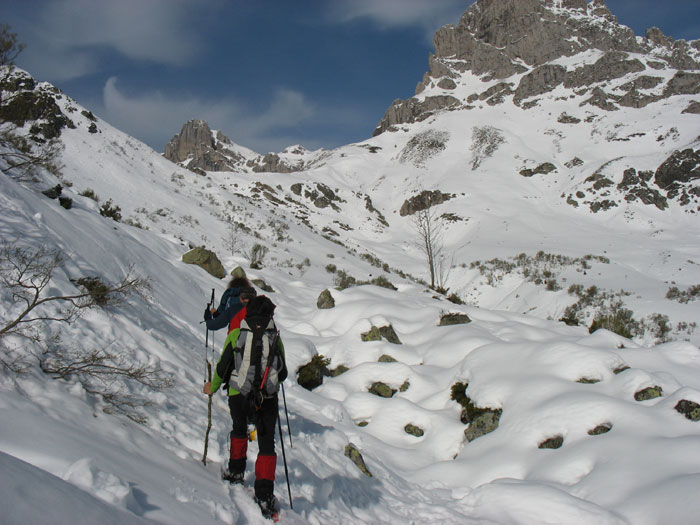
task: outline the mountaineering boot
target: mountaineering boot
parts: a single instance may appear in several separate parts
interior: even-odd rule
[[[222,479],[232,484],[244,484],[244,471],[237,472],[233,472],[228,469],[226,469],[222,475]]]
[[[255,497],[255,501],[259,506],[261,510],[263,517],[277,521],[279,517],[279,512],[280,508],[277,499],[273,493],[263,498]]]
[[[242,484],[246,465],[246,461],[248,442],[247,438],[234,437],[231,432],[230,441],[230,458],[228,463],[228,467],[223,474],[221,478],[233,484]]]

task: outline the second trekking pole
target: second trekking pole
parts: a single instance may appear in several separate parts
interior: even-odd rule
[[[203,464],[206,465],[208,449],[208,440],[212,424],[211,421],[212,397],[211,393],[208,397],[208,415],[203,456],[202,459]],[[211,382],[212,378],[212,369],[208,357],[208,328],[206,328],[205,345],[205,363],[206,371],[205,382],[207,381]],[[209,309],[213,306],[215,299],[215,289],[212,289],[211,299],[206,308]],[[212,349],[214,345],[212,336]]]

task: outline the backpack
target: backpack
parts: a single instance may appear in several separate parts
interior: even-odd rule
[[[280,383],[287,378],[287,370],[285,360],[282,353],[279,332],[272,318],[274,304],[264,295],[251,300],[247,308],[246,318],[241,321],[240,330],[233,352],[232,358],[226,373],[222,378],[227,385],[237,390],[243,395],[254,400],[257,409],[264,398],[274,397],[277,393]]]

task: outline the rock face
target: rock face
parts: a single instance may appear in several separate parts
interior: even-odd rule
[[[214,134],[207,123],[202,120],[190,120],[184,124],[179,134],[174,136],[169,143],[165,145],[164,157],[176,163],[184,164],[191,169],[198,169],[206,171],[239,171],[240,164],[246,161],[242,155],[231,151],[230,147],[234,146],[233,142],[220,132]]]
[[[278,154],[270,153],[263,156],[236,144],[220,131],[215,132],[211,130],[207,122],[200,120],[190,120],[184,124],[179,134],[174,136],[164,149],[164,157],[171,161],[182,165],[203,175],[205,171],[260,172],[289,173],[305,169],[305,164],[303,160],[291,161],[283,159]],[[290,154],[302,155],[307,151],[297,147]]]
[[[637,38],[631,29],[620,24],[602,0],[478,0],[463,15],[457,25],[447,25],[439,29],[434,36],[435,53],[429,56],[429,70],[416,88],[416,97],[394,101],[374,131],[375,135],[398,129],[397,125],[425,120],[437,111],[467,108],[477,100],[486,100],[491,105],[505,102],[513,90],[500,87],[496,98],[484,93],[460,99],[453,94],[460,85],[461,78],[468,72],[487,82],[524,74],[513,94],[512,101],[517,105],[530,98],[549,92],[562,85],[569,89],[587,90],[595,84],[622,77],[630,73],[669,68],[681,70],[667,85],[662,95],[647,95],[639,92],[664,81],[651,73],[624,87],[626,94],[610,94],[599,88],[587,102],[607,110],[617,109],[616,104],[629,107],[642,107],[654,101],[677,94],[700,93],[700,75],[687,71],[700,69],[700,42],[675,41],[656,28],[649,29],[644,38]],[[585,52],[600,53],[598,61],[570,70],[552,61]],[[637,57],[643,53],[649,57],[646,63]]]

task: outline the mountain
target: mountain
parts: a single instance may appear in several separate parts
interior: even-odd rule
[[[164,157],[202,175],[206,171],[246,172],[244,171],[288,173],[304,170],[320,152],[312,153],[299,145],[287,148],[281,154],[271,153],[261,155],[234,143],[220,131],[213,132],[207,123],[201,120],[192,120],[185,123],[180,132],[165,146]]]
[[[182,260],[189,249],[204,246],[216,252],[227,272],[240,264],[275,303],[291,377],[285,384],[291,437],[282,418],[293,508],[286,491],[285,468],[278,462],[276,491],[288,523],[690,523],[698,514],[700,378],[699,317],[700,250],[697,199],[698,114],[693,112],[696,69],[676,67],[697,57],[695,43],[675,43],[653,31],[654,46],[617,23],[601,2],[523,2],[477,2],[454,28],[442,28],[437,35],[455,33],[454,44],[480,50],[453,56],[439,46],[430,63],[452,68],[452,90],[444,75],[426,77],[421,93],[391,107],[422,107],[416,118],[394,123],[366,141],[319,153],[289,147],[279,159],[300,159],[299,172],[256,172],[265,157],[236,144],[201,121],[188,122],[168,150],[175,163],[97,117],[61,91],[18,70],[4,79],[0,119],[38,147],[56,139],[62,148],[60,174],[9,166],[7,142],[0,143],[0,229],[3,239],[26,250],[54,249],[63,254],[45,293],[71,296],[96,279],[116,283],[131,271],[150,280],[151,291],[124,304],[95,308],[73,323],[39,324],[40,345],[3,336],[0,363],[0,500],[8,523],[27,523],[45,515],[57,522],[260,523],[261,518],[246,489],[222,485],[218,475],[228,453],[230,420],[225,398],[214,397],[207,466],[201,464],[208,401],[201,393],[206,358],[215,359],[224,334],[204,332],[199,320],[213,288],[219,298],[227,283]],[[48,357],[99,350],[118,355],[118,364],[158,366],[174,383],[162,391],[124,376],[85,383],[79,369],[62,379],[49,372]],[[437,269],[446,294],[427,288],[428,273],[415,225],[416,212],[435,211],[443,250]],[[22,304],[4,284],[0,291],[3,322],[20,312]],[[616,101],[630,81],[649,102],[636,108]],[[195,149],[204,157],[231,163],[229,172],[192,165]],[[307,391],[299,372],[315,359],[320,386]],[[606,36],[640,48],[600,49],[590,46]],[[5,365],[17,353],[32,363],[20,376]],[[118,412],[120,398],[143,416],[142,425]],[[492,54],[497,68],[475,72],[481,53]],[[428,109],[441,96],[456,98],[458,105]],[[371,477],[352,464],[358,450]],[[572,36],[565,50],[549,33]],[[42,305],[44,317],[55,317],[60,306]],[[621,76],[608,78],[608,59]],[[3,251],[0,269],[7,276],[7,251]]]

